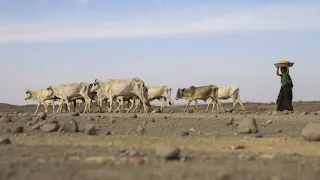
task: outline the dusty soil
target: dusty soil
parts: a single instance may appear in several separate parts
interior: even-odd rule
[[[182,113],[182,107],[177,107],[174,113],[168,113],[171,109],[167,106],[164,113],[154,114],[143,114],[137,113],[137,119],[130,114],[118,113],[82,114],[73,117],[69,114],[55,114],[49,113],[46,121],[55,119],[59,122],[73,119],[79,124],[79,132],[45,132],[26,126],[27,122],[35,116],[31,114],[35,109],[35,105],[19,106],[0,104],[0,116],[11,116],[11,122],[0,122],[0,138],[10,138],[11,144],[0,144],[0,179],[31,180],[54,180],[119,179],[123,180],[172,179],[176,180],[185,179],[218,179],[225,180],[232,179],[239,180],[258,179],[283,180],[320,179],[320,143],[306,141],[301,136],[301,131],[308,122],[319,123],[320,119],[320,102],[303,102],[294,103],[295,113],[284,115],[272,115],[275,105],[271,104],[245,103],[246,112],[212,113],[203,113],[203,106],[200,113]],[[161,144],[175,145],[181,148],[180,158],[173,160],[167,160],[156,156],[155,150]],[[243,120],[250,117],[255,117],[259,130],[259,134],[237,134],[237,124]],[[92,135],[88,135],[83,131],[89,124],[95,125],[97,132]],[[13,133],[18,126],[23,126],[23,133]],[[226,121],[233,117],[234,124],[226,125]],[[232,104],[224,104],[224,108],[230,108]]]

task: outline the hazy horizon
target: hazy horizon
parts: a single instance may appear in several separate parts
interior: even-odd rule
[[[30,100],[24,101],[25,90],[33,90],[67,83],[82,82],[92,82],[97,78],[103,80],[114,78],[125,78],[140,77],[148,86],[157,85],[167,85],[172,87],[172,98],[175,99],[177,88],[213,84],[218,86],[229,85],[238,85],[240,89],[240,96],[243,102],[275,102],[280,88],[280,81],[273,64],[282,59],[295,62],[295,66],[289,70],[294,84],[293,101],[319,101],[320,84],[318,80],[319,73],[320,21],[320,2],[313,0],[284,0],[280,2],[275,0],[258,1],[248,0],[241,1],[193,0],[80,0],[30,0],[26,1],[14,0],[0,0],[0,69],[0,78],[2,86],[0,93],[0,102],[18,105],[33,104]],[[187,101],[174,101],[179,104]]]

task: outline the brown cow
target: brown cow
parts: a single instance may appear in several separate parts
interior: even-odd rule
[[[199,87],[191,86],[188,88],[184,88],[180,89],[180,87],[177,91],[176,97],[175,100],[182,99],[188,100],[188,103],[184,109],[186,112],[188,107],[192,101],[195,101],[197,112],[199,112],[198,104],[197,100],[202,100],[206,102],[209,98],[210,101],[216,101],[218,96],[218,87],[214,85],[209,85],[205,86],[201,86]],[[209,107],[212,102],[210,102],[207,107],[206,112],[208,112]]]

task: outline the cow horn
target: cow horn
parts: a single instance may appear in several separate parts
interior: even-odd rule
[[[95,79],[94,82],[97,82],[98,80],[99,79]]]
[[[27,90],[26,93],[30,93],[30,90]]]

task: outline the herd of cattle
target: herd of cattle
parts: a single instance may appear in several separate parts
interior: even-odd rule
[[[61,113],[63,105],[67,104],[67,108],[66,112],[71,113],[71,104],[73,103],[74,107],[74,111],[77,111],[77,100],[82,100],[85,104],[84,113],[88,112],[92,112],[92,105],[95,100],[97,107],[96,112],[102,112],[102,107],[105,102],[109,114],[112,110],[115,103],[117,103],[116,112],[123,111],[130,112],[135,105],[135,107],[132,112],[135,112],[143,106],[143,112],[146,113],[150,112],[150,102],[156,99],[160,101],[160,110],[161,112],[166,105],[168,99],[172,107],[172,111],[174,111],[174,102],[171,97],[171,93],[172,89],[167,85],[153,86],[146,86],[143,80],[137,77],[133,78],[121,79],[110,79],[105,81],[96,79],[93,83],[79,82],[81,83],[62,84],[56,87],[49,86],[49,87],[35,91],[27,90],[25,94],[25,100],[32,100],[38,103],[34,113],[37,113],[40,105],[43,104],[45,108],[45,112],[48,113],[47,105],[51,104],[53,109],[53,113]],[[184,110],[186,111],[191,102],[195,101],[197,111],[199,111],[197,99],[209,102],[205,112],[208,112],[210,105],[213,104],[212,111],[214,110],[216,104],[218,104],[217,108],[221,111],[221,100],[225,100],[231,98],[233,101],[233,109],[238,102],[244,111],[243,103],[240,99],[239,91],[239,87],[235,85],[223,86],[208,85],[199,87],[191,86],[188,88],[179,88],[176,94],[176,100],[180,99],[189,100]],[[55,112],[54,103],[55,101],[59,101],[59,106],[57,111]],[[125,109],[125,105],[130,106]]]

